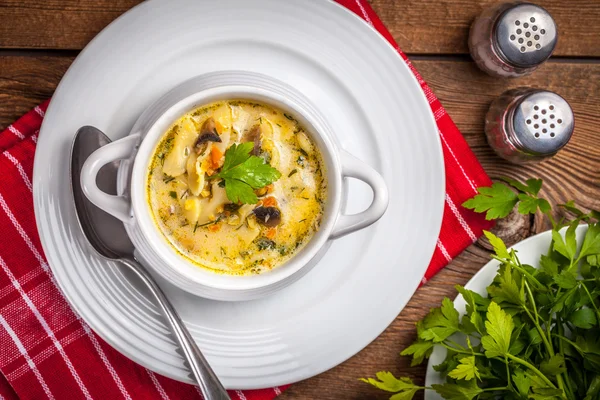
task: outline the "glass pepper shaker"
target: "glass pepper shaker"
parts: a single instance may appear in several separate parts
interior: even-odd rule
[[[574,125],[574,116],[571,108],[567,101],[560,96],[552,92],[538,89],[526,88],[515,88],[504,93],[492,103],[486,116],[485,131],[488,142],[499,156],[513,163],[519,164],[537,162],[552,156],[565,146],[572,136]]]
[[[529,3],[512,2],[499,4],[486,9],[472,24],[468,43],[471,55],[480,69],[493,76],[506,77],[518,77],[531,73],[550,57],[556,45],[558,37],[557,27],[551,15],[542,7]]]

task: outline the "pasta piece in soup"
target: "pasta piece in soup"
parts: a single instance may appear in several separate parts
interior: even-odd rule
[[[165,145],[167,153],[162,170],[164,174],[174,177],[184,174],[186,171],[186,162],[191,152],[191,147],[197,135],[195,126],[190,118],[184,118],[181,123],[173,127],[169,133]]]

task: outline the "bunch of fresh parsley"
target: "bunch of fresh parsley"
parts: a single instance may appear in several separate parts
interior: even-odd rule
[[[211,176],[211,179],[217,178],[221,178],[224,183],[227,197],[234,204],[242,203],[251,204],[255,204],[259,201],[253,189],[262,188],[272,183],[281,177],[281,173],[276,169],[270,166],[262,157],[254,156],[250,154],[254,146],[254,142],[246,142],[238,145],[234,143],[225,153],[225,157],[223,165],[219,173]]]
[[[393,394],[391,400],[410,400],[418,390],[431,389],[447,399],[460,400],[483,399],[600,399],[600,221],[600,212],[583,213],[571,202],[560,205],[575,215],[571,221],[554,221],[548,201],[538,197],[542,180],[530,179],[525,184],[506,178],[507,184],[495,183],[490,187],[480,188],[478,195],[462,204],[467,208],[486,213],[486,219],[504,218],[518,203],[518,211],[523,214],[533,214],[539,210],[547,215],[552,225],[552,242],[547,253],[541,255],[538,269],[520,262],[515,250],[508,250],[502,240],[489,232],[484,232],[495,250],[493,257],[501,263],[497,275],[487,289],[487,297],[460,286],[455,287],[466,301],[466,315],[460,316],[449,299],[445,297],[440,308],[433,309],[417,326],[418,340],[400,354],[412,356],[412,365],[420,364],[430,356],[435,346],[445,347],[447,354],[444,362],[434,367],[446,381],[426,387],[415,385],[410,378],[397,378],[389,372],[378,372],[376,377],[362,380]],[[582,221],[588,228],[581,245],[577,244],[575,230]]]

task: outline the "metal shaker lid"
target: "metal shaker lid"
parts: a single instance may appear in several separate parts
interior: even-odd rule
[[[507,128],[512,130],[511,134],[522,151],[537,155],[550,155],[555,153],[567,144],[572,135],[574,127],[574,116],[571,108],[567,101],[560,96],[552,92],[539,90],[524,96],[517,103],[512,114],[512,122]]]
[[[511,7],[498,17],[495,25],[493,42],[499,54],[507,63],[524,68],[532,67],[543,63],[552,53],[556,45],[558,37],[557,27],[551,15],[542,7],[528,3],[520,3]]]

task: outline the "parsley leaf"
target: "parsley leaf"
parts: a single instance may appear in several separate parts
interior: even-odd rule
[[[576,275],[572,272],[567,270],[563,270],[558,274],[553,276],[553,281],[560,287],[564,289],[571,289],[577,285]]]
[[[574,293],[578,293],[573,290],[568,290],[564,293],[560,294],[554,302],[552,307],[552,311],[555,312],[559,312],[565,308],[565,307],[569,308],[567,307],[573,306],[574,300]]]
[[[390,400],[412,400],[416,391],[420,389],[416,389],[414,390],[404,391],[395,394],[390,397]]]
[[[532,214],[536,213],[538,209],[544,213],[548,213],[551,209],[551,205],[547,200],[537,197],[543,182],[539,179],[530,179],[524,184],[509,178],[501,178],[521,193],[516,194],[508,185],[501,183],[495,183],[490,187],[483,187],[478,189],[479,194],[462,204],[469,209],[473,209],[477,212],[486,212],[486,219],[490,220],[505,217],[509,214],[517,203],[519,203],[518,208],[519,213],[524,214]]]
[[[466,307],[466,315],[475,330],[481,334],[484,334],[485,328],[484,321],[479,311],[482,308],[487,309],[489,304],[489,300],[484,298],[476,292],[469,290],[457,285],[456,288],[458,292],[462,295],[467,304]],[[464,319],[463,322],[464,325]]]
[[[522,214],[535,214],[539,208],[544,213],[548,212],[551,208],[551,206],[547,200],[533,197],[525,194],[519,194],[518,197],[519,201],[518,212]]]
[[[512,210],[519,200],[517,194],[507,186],[505,184],[495,183],[490,187],[482,187],[478,189],[479,194],[463,203],[463,207],[479,212],[487,211],[486,215],[486,219],[489,220],[506,217]]]
[[[589,329],[596,325],[597,321],[596,315],[593,309],[587,308],[581,308],[573,313],[569,316],[569,320],[577,327],[584,329]]]
[[[522,192],[530,194],[534,196],[538,194],[542,186],[542,179],[528,179],[525,184],[511,178],[505,177],[500,178],[518,190]]]
[[[221,178],[225,184],[226,195],[230,201],[236,204],[239,202],[247,204],[257,204],[258,198],[254,192],[254,189],[258,189],[268,185],[280,178],[281,174],[278,170],[265,163],[264,159],[260,157],[250,155],[254,145],[252,142],[238,144],[233,144],[225,153],[225,159],[221,171],[210,178]]]
[[[540,268],[550,276],[553,276],[558,274],[558,268],[559,264],[554,260],[550,257],[546,255],[542,255],[540,259]]]
[[[529,340],[529,344],[532,345],[537,345],[542,343],[542,339],[539,332],[536,328],[531,328],[527,333]]]
[[[528,396],[531,385],[530,379],[526,375],[521,369],[516,369],[512,377],[512,380],[520,395],[526,397]]]
[[[244,182],[254,189],[262,188],[278,179],[281,175],[276,169],[265,163],[263,158],[254,156],[252,156],[238,166],[227,170],[223,170],[218,176],[225,179],[227,186],[227,181],[232,179]]]
[[[424,360],[424,359],[429,357],[433,350],[434,342],[430,341],[422,341],[420,340],[415,342],[401,352],[400,354],[404,356],[412,355],[413,357],[411,362],[411,366],[420,365]]]
[[[585,400],[590,400],[599,393],[600,393],[600,375],[597,375],[591,382],[587,391]]]
[[[563,391],[559,389],[549,388],[535,388],[535,386],[533,390],[534,394],[530,394],[529,398],[535,400],[554,400],[554,399],[558,400],[563,398]]]
[[[600,254],[600,222],[593,225],[589,225],[588,229],[585,236],[581,249],[579,257],[582,258],[591,255]]]
[[[421,331],[419,335],[421,339],[436,342],[441,342],[453,334],[459,331],[459,316],[458,311],[455,310],[452,302],[448,298],[444,298],[441,308],[432,309],[428,315],[424,318]]]
[[[506,264],[501,266],[497,275],[494,279],[492,285],[488,286],[487,290],[493,300],[497,303],[508,303],[516,305],[520,305],[524,303],[524,293],[521,289],[517,279],[520,279],[519,275],[513,271],[511,264]]]
[[[481,342],[485,350],[486,357],[491,358],[506,355],[509,351],[512,332],[514,328],[513,318],[503,310],[500,307],[497,303],[491,302],[487,312],[487,318],[485,325],[488,335],[482,337]]]
[[[545,360],[541,362],[540,366],[540,370],[546,375],[554,376],[558,375],[566,370],[564,357],[560,354],[556,354],[551,356],[549,360]]]
[[[222,167],[222,171],[226,171],[237,166],[241,164],[251,157],[250,153],[254,146],[253,142],[246,142],[238,145],[234,144],[226,150],[225,159]]]
[[[492,233],[484,230],[483,232],[486,237],[490,243],[493,247],[494,251],[499,258],[506,259],[510,258],[510,255],[504,242],[498,237]]]
[[[391,373],[382,371],[375,374],[377,379],[369,378],[362,378],[359,380],[370,384],[382,390],[389,392],[398,393],[398,394],[391,397],[395,400],[408,400],[412,399],[415,393],[424,388],[414,384],[410,378],[405,378],[405,377],[398,379]]]
[[[450,384],[448,383],[443,385],[435,384],[432,385],[432,388],[444,398],[448,400],[471,400],[483,392],[483,390],[477,386],[476,380],[471,380],[467,381],[459,381],[455,384]]]
[[[475,357],[473,356],[461,358],[460,360],[460,364],[453,370],[448,373],[448,377],[459,380],[459,379],[470,380],[476,377],[480,379],[479,371],[475,363]]]
[[[577,245],[575,235],[575,230],[579,224],[577,220],[570,224],[570,225],[566,232],[564,237],[556,230],[552,231],[553,244],[554,248],[557,252],[565,257],[570,260],[574,260],[577,249]]]
[[[251,186],[250,186],[239,180],[232,179],[224,182],[226,182],[225,188],[227,197],[232,203],[236,204],[240,202],[246,204],[255,204],[258,202],[258,198]]]
[[[537,390],[541,389],[548,388],[548,384],[541,377],[529,370],[528,369],[525,373],[525,374],[528,378],[530,380],[532,389]]]
[[[564,208],[572,213],[577,217],[581,217],[585,215],[585,213],[578,208],[576,206],[573,200],[571,200],[564,204],[559,204],[559,206]]]

